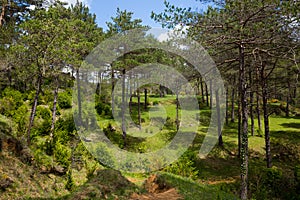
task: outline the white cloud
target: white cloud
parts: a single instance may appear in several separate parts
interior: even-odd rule
[[[183,38],[186,37],[186,32],[189,27],[187,26],[178,25],[172,30],[168,30],[170,31],[161,34],[157,37],[158,41],[160,41],[161,42],[170,40],[170,39],[175,37],[179,38]]]
[[[91,7],[92,0],[79,0],[79,2],[81,2],[89,7]],[[62,0],[63,2],[67,2],[68,4],[69,7],[71,4],[75,5],[77,1],[78,0]]]

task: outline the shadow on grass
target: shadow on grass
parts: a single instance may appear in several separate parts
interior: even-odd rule
[[[270,133],[271,137],[275,139],[276,140],[286,140],[288,144],[289,143],[299,143],[300,141],[300,130],[299,132],[295,131],[290,131],[286,130],[284,131],[270,131]]]
[[[283,126],[285,128],[291,128],[300,129],[300,123],[283,123],[279,125]]]

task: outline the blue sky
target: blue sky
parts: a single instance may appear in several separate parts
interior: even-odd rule
[[[161,13],[164,9],[164,0],[112,0],[108,1],[94,0],[80,0],[89,6],[92,13],[95,13],[97,16],[97,23],[106,30],[107,27],[105,22],[110,21],[112,17],[116,15],[116,11],[118,7],[122,10],[130,11],[134,13],[133,18],[137,18],[142,19],[144,25],[148,25],[152,27],[160,27],[160,25],[154,22],[150,17],[152,10],[156,13]],[[169,0],[170,3],[180,7],[190,7],[194,10],[201,10],[207,7],[201,3],[195,0]],[[70,3],[75,3],[77,0],[63,0]]]

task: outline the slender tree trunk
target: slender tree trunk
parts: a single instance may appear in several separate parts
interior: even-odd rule
[[[239,47],[240,67],[239,72],[240,70],[240,84],[241,104],[242,126],[242,130],[241,149],[241,157],[240,155],[241,161],[241,199],[243,200],[247,200],[248,198],[248,115],[247,94],[246,73],[244,59],[245,58],[244,51],[245,48],[242,42]]]
[[[203,84],[202,77],[200,83],[201,90],[202,102],[205,103],[204,92]]]
[[[251,122],[251,136],[254,136],[254,121],[253,106],[253,102],[254,94],[252,90],[253,87],[252,86],[253,83],[252,78],[252,72],[253,71],[249,70],[249,84],[251,88],[250,95],[250,102],[249,111]]]
[[[59,87],[58,77],[55,77],[55,83],[56,81],[55,85],[56,84],[54,91],[53,109],[52,110],[52,120],[50,134],[50,140],[52,141],[54,133],[55,127],[56,116],[57,104],[58,91]]]
[[[263,65],[261,73],[262,87],[262,91],[263,109],[264,121],[265,139],[265,145],[266,155],[267,167],[270,168],[272,167],[271,148],[270,141],[269,120],[269,117],[267,105],[268,96],[267,98],[268,93],[267,82],[266,78],[264,76],[264,67]]]
[[[231,96],[231,122],[234,123],[235,121],[235,91],[234,87],[232,87]]]
[[[0,17],[0,26],[1,28],[4,22],[5,13],[7,4],[7,1],[3,1],[2,3],[2,7]]]
[[[111,89],[112,87],[111,94],[111,98],[112,98],[111,102],[112,114],[114,114],[114,106],[115,108],[114,102],[115,104],[114,100],[115,102],[114,96],[114,92],[115,82],[114,77],[115,79],[114,74],[114,70],[112,66],[111,67]]]
[[[257,119],[258,123],[259,135],[260,136],[262,129],[261,120],[260,107],[260,103],[259,88],[259,84],[257,84],[256,93],[256,105]],[[256,72],[257,80],[259,80],[259,71],[257,67]]]
[[[148,109],[147,108],[147,90],[145,87],[144,92],[144,98],[145,96],[144,101],[144,110]]]
[[[225,117],[226,125],[228,125],[229,121],[229,114],[228,116],[229,104],[228,94],[229,92],[227,87],[226,89],[226,110]]]
[[[215,90],[216,100],[216,105],[217,115],[218,131],[218,141],[219,146],[223,147],[222,131],[221,126],[221,118],[220,107],[219,94],[219,90],[217,89]]]
[[[290,93],[291,87],[289,80],[288,82],[288,91],[286,99],[286,104],[285,113],[286,117],[289,117],[290,108],[289,110],[290,102],[290,95],[291,97]]]
[[[131,79],[133,78],[132,77],[130,73],[129,84],[130,89],[129,93],[130,97],[129,102],[129,111],[131,115],[132,112],[132,81],[136,81]]]
[[[126,147],[126,128],[125,113],[125,75],[126,71],[124,68],[122,71],[122,109],[121,113],[122,117],[122,131],[123,135],[124,147]]]
[[[206,97],[206,104],[208,108],[210,106],[209,101],[209,96],[208,87],[206,83],[205,83]]]
[[[238,156],[240,159],[241,153],[241,135],[242,129],[241,131],[242,122],[241,107],[241,103],[239,99],[238,102]],[[240,98],[240,93],[239,96]]]
[[[210,106],[212,109],[213,103],[213,97],[212,84],[212,80],[209,81],[210,87],[209,85],[210,93]]]
[[[176,129],[178,132],[180,124],[179,117],[179,94],[177,90],[176,95]]]
[[[79,69],[76,70],[77,87],[77,90],[78,94],[77,92],[78,108],[78,121],[80,127],[82,124],[82,112],[81,97],[81,93],[80,78]]]
[[[140,93],[139,84],[137,80],[137,91],[138,105],[138,119],[139,129],[141,129],[141,109],[140,102],[141,104],[140,99]]]
[[[38,102],[39,97],[41,90],[42,80],[42,76],[43,75],[39,74],[37,82],[37,87],[35,96],[31,111],[29,122],[29,126],[27,132],[27,143],[29,147],[31,144],[31,130],[34,120],[35,115]]]

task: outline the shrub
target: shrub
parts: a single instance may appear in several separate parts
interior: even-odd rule
[[[72,175],[72,171],[70,170],[68,170],[67,175],[67,181],[65,187],[67,190],[72,191],[73,190],[75,185]]]
[[[67,109],[72,107],[72,98],[71,94],[68,93],[70,92],[65,91],[67,92],[62,92],[58,94],[58,103],[59,107],[63,109]]]
[[[17,124],[18,130],[20,133],[24,133],[26,129],[28,121],[29,114],[28,109],[26,105],[23,105],[21,106],[16,110],[14,115],[13,118],[14,122]]]
[[[108,116],[112,117],[112,112],[110,106],[101,102],[98,102],[95,107],[97,114],[101,116]]]
[[[36,117],[39,117],[45,120],[51,120],[51,111],[48,107],[42,106],[37,106],[36,115]]]
[[[191,152],[187,152],[176,162],[170,165],[164,169],[164,171],[185,177],[196,179],[198,176],[199,171],[197,169],[195,165],[196,156],[195,154]]]
[[[70,160],[71,156],[71,149],[69,147],[65,146],[58,141],[56,141],[54,146],[54,150],[53,152],[57,162],[62,166],[62,167],[67,168],[70,166],[71,162]]]
[[[64,118],[59,118],[56,123],[56,130],[60,130],[65,131],[70,134],[74,134],[73,133],[76,129],[76,128],[73,116],[72,114],[68,114],[70,115],[65,115]]]
[[[153,105],[158,105],[160,103],[157,101],[153,101]]]
[[[5,88],[2,93],[2,96],[5,97],[9,97],[13,98],[14,102],[16,106],[17,107],[21,106],[23,103],[23,94],[17,90],[15,90],[11,88]]]

